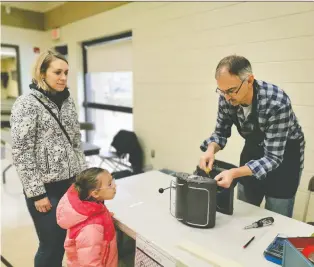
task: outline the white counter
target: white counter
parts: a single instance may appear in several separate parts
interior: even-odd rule
[[[179,248],[178,245],[188,241],[201,247],[207,251],[231,260],[237,262],[244,267],[264,267],[279,266],[266,260],[263,255],[263,252],[279,232],[291,236],[308,236],[314,233],[314,227],[301,222],[240,201],[236,200],[234,204],[234,214],[230,216],[217,212],[216,217],[216,227],[209,229],[199,229],[190,227],[183,224],[170,215],[169,210],[169,189],[162,194],[157,191],[160,187],[164,188],[169,186],[170,182],[173,177],[157,171],[152,171],[146,173],[117,180],[117,193],[114,200],[106,202],[107,207],[115,214],[115,218],[118,222],[119,227],[129,235],[135,238],[136,234],[140,234],[178,260],[188,266],[197,267],[210,267],[214,265],[208,263]],[[243,230],[244,226],[248,225],[260,219],[269,216],[274,217],[275,221],[272,226],[257,229]],[[256,239],[244,250],[243,245],[254,235]]]

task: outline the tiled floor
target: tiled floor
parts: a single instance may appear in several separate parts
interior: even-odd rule
[[[33,258],[37,249],[38,241],[32,221],[27,209],[21,185],[14,167],[11,167],[7,173],[7,181],[5,185],[1,184],[1,255],[15,267],[33,267]],[[129,267],[133,266],[132,259],[127,259],[127,262],[120,262],[119,266],[124,267]],[[1,171],[9,164],[9,160],[1,160]],[[0,267],[4,266],[2,263]],[[66,266],[65,262],[63,266]]]
[[[22,187],[16,173],[15,169],[12,166],[7,173],[7,181],[5,185],[1,184],[1,254],[15,267],[33,267],[33,257],[37,248],[37,238],[30,215],[28,213],[24,198],[22,191]],[[7,160],[1,160],[1,171],[7,166],[8,162]]]

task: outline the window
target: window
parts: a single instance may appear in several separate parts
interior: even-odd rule
[[[94,122],[95,130],[86,133],[86,141],[93,143],[106,150],[108,149],[115,134],[121,129],[133,131],[133,83],[132,60],[132,33],[128,32],[120,35],[107,37],[100,39],[82,43],[83,50],[84,70],[84,79],[85,91],[80,101],[85,111],[80,113],[80,121]]]

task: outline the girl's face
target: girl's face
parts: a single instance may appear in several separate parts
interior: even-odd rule
[[[116,186],[115,181],[112,177],[108,172],[101,172],[97,177],[99,183],[98,184],[97,188],[95,189],[91,192],[91,196],[98,201],[110,200],[114,198],[116,193]]]

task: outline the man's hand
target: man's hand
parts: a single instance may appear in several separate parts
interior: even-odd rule
[[[215,153],[216,153],[220,150],[221,150],[220,146],[216,143],[215,142],[211,142],[208,146],[207,150],[206,151],[202,156],[200,160],[199,167],[207,173],[207,172],[212,170],[213,168],[213,164],[215,160]]]
[[[231,170],[227,170],[223,171],[215,177],[216,182],[217,180],[217,185],[224,188],[229,188],[231,185],[233,181],[234,177],[234,173],[232,169]]]
[[[49,197],[44,197],[46,198],[43,198],[39,200],[34,202],[36,209],[40,212],[48,212],[51,208],[52,206],[48,198]]]
[[[200,160],[199,167],[205,171],[206,171],[207,168],[209,168],[209,170],[212,170],[214,161],[215,160],[215,156],[213,151],[209,150],[207,150],[202,156]]]
[[[217,180],[217,185],[221,187],[228,188],[230,187],[234,179],[247,176],[252,176],[253,174],[249,167],[247,166],[242,166],[242,167],[230,169],[231,170],[226,170],[222,172],[215,177],[216,182]]]

